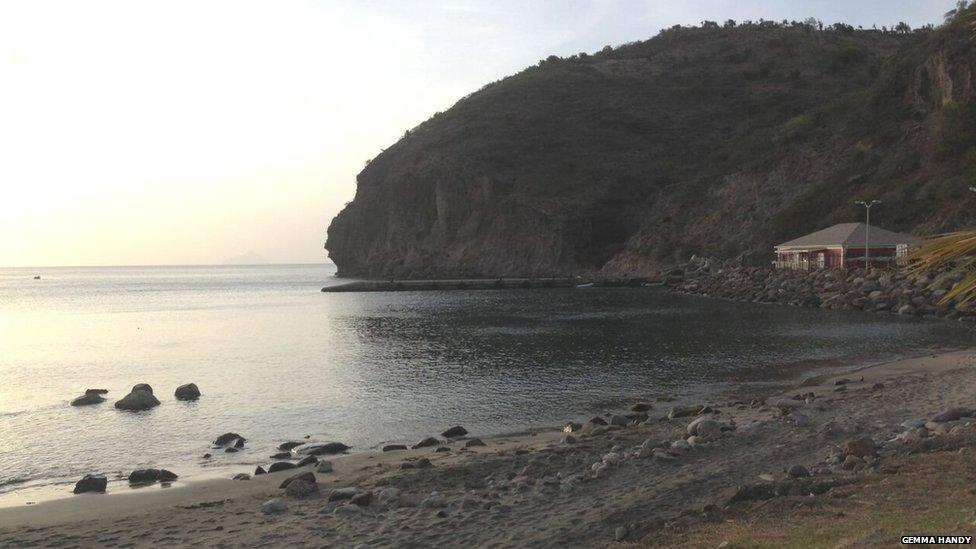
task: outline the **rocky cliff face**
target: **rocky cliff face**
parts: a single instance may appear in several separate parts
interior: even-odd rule
[[[968,27],[958,20],[938,30],[898,34],[840,28],[822,31],[803,25],[760,25],[672,29],[650,40],[567,59],[552,58],[476,92],[411,131],[376,158],[359,174],[356,198],[331,222],[326,247],[341,276],[402,277],[455,276],[544,276],[598,271],[641,274],[696,254],[739,258],[758,263],[767,260],[772,244],[828,225],[859,218],[853,201],[864,196],[885,201],[871,218],[888,229],[924,233],[976,223],[976,197],[966,189],[976,175],[976,106],[972,92],[972,71],[976,58]]]

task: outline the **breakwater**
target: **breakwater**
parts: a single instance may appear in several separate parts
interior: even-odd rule
[[[404,291],[483,290],[532,289],[542,289],[584,287],[633,287],[650,284],[649,280],[645,278],[600,279],[596,280],[566,277],[554,278],[509,278],[487,279],[393,280],[360,280],[323,287],[321,292],[379,292]]]

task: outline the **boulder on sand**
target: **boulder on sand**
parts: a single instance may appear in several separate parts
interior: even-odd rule
[[[875,456],[877,448],[873,440],[869,437],[866,436],[848,440],[845,444],[843,451],[843,456],[854,456],[858,458],[872,457]]]
[[[281,444],[278,446],[278,450],[285,451],[290,451],[296,447],[306,444],[304,442],[290,441]]]
[[[196,400],[202,395],[195,383],[189,383],[179,386],[175,391],[175,397],[177,400],[188,401]]]
[[[296,468],[295,464],[288,462],[275,462],[270,465],[267,471],[269,473],[273,473],[284,470]]]
[[[290,483],[297,480],[301,480],[312,483],[316,483],[316,479],[315,475],[311,472],[305,472],[286,478],[279,486],[279,488],[282,489],[286,488]]]
[[[137,385],[130,393],[121,399],[115,402],[115,407],[118,409],[136,411],[147,410],[156,406],[160,405],[160,401],[152,394],[151,389],[147,390],[142,389],[136,390],[141,385]]]
[[[436,446],[440,445],[440,441],[433,437],[427,437],[416,444],[412,446],[412,449],[416,449]]]
[[[76,494],[91,492],[103,493],[106,491],[107,481],[106,477],[102,475],[92,475],[88,474],[76,483],[73,493]]]

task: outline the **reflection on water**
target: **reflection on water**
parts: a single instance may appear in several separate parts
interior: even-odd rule
[[[463,291],[439,293],[319,293],[332,273],[326,266],[271,266],[263,267],[223,267],[0,270],[0,492],[20,481],[74,480],[86,472],[122,472],[143,466],[163,466],[185,474],[215,465],[266,463],[275,444],[304,436],[340,440],[364,450],[392,440],[411,441],[458,423],[477,434],[491,434],[581,417],[628,397],[661,393],[686,394],[728,382],[766,379],[788,370],[789,364],[832,359],[855,360],[908,349],[970,341],[972,333],[943,324],[908,319],[735,303],[671,295],[654,288],[527,291]],[[152,384],[163,405],[146,413],[117,412],[111,403],[139,381]],[[209,441],[224,431],[240,432],[250,440],[247,451],[201,460]],[[108,388],[110,401],[94,407],[70,408],[66,402],[90,387]],[[176,402],[171,395],[177,384],[196,382],[205,396],[196,403]]]

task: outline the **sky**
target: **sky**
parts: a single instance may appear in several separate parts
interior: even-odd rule
[[[18,266],[219,264],[245,254],[252,262],[309,263],[325,261],[323,244],[328,223],[355,194],[355,177],[365,164],[408,130],[485,84],[514,73],[550,55],[565,56],[652,37],[662,28],[711,20],[803,19],[808,17],[863,26],[937,23],[954,2],[941,0],[401,0],[297,1],[287,0],[99,1],[0,0],[0,267]]]

